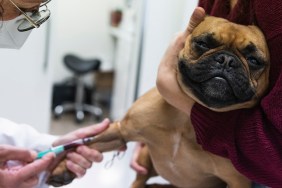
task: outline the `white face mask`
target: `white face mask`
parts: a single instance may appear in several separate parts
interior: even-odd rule
[[[23,16],[19,16],[11,20],[5,21],[0,21],[0,48],[19,49],[22,47],[28,37],[31,32],[31,30],[23,32],[19,32],[17,29],[18,25],[19,27],[20,22],[23,18]]]

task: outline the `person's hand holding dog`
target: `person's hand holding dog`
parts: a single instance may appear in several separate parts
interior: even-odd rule
[[[181,50],[184,46],[185,40],[187,37],[193,30],[197,25],[202,22],[205,16],[205,12],[203,8],[197,7],[191,16],[188,26],[184,32],[178,33],[176,37],[174,38],[164,54],[158,69],[157,86],[160,93],[164,98],[167,102],[179,109],[190,115],[191,110],[194,103],[193,99],[187,99],[187,95],[183,94],[183,93],[178,84],[176,77],[176,67],[178,60],[178,55]],[[134,150],[133,156],[131,161],[130,166],[133,169],[138,173],[143,174],[147,174],[147,169],[139,165],[137,161],[138,156],[143,145],[142,143],[137,143]]]
[[[176,68],[178,61],[178,55],[181,50],[184,46],[185,40],[193,30],[197,26],[202,22],[205,16],[205,12],[203,8],[197,7],[191,16],[188,26],[184,32],[179,33],[171,43],[167,49],[163,57],[159,66],[156,85],[159,91],[163,98],[169,103],[173,106],[183,111],[190,116],[190,114],[194,101],[186,96],[180,88],[176,78]]]
[[[139,154],[140,156],[140,152],[142,148],[143,146],[144,148],[144,144],[142,143],[137,143],[135,146],[133,154],[130,165],[130,167],[134,170],[139,174],[147,174],[148,172],[148,170],[144,167],[140,165],[137,161]]]

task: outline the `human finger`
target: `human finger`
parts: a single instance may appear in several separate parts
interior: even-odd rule
[[[39,183],[39,179],[38,175],[34,176],[33,176],[21,183],[21,185],[22,183],[21,188],[29,188],[34,187]]]
[[[176,35],[170,44],[165,53],[162,59],[161,64],[165,64],[170,68],[168,69],[174,68],[175,64],[176,61],[177,63],[177,58],[179,53],[184,46],[185,40],[188,36],[194,29],[196,27],[203,21],[206,15],[205,16],[205,11],[203,8],[199,7],[197,7],[193,12],[190,18],[190,20],[187,27],[184,32],[180,32],[176,34]]]
[[[204,20],[205,16],[206,16],[205,11],[202,7],[196,7],[193,12],[190,18],[190,20],[186,29],[184,33],[184,37],[187,37],[194,29],[195,28]]]
[[[79,129],[64,136],[60,138],[53,143],[53,146],[56,146],[62,144],[67,143],[80,138],[84,138],[86,137],[95,135],[103,131],[108,128],[110,122],[109,119],[104,119],[103,121],[97,124],[83,128]]]
[[[107,118],[105,119],[101,122],[97,124],[87,127],[81,129],[77,132],[76,136],[80,138],[83,138],[88,136],[92,136],[100,133],[107,129],[110,123],[110,120]]]
[[[77,164],[72,162],[72,161],[67,160],[66,163],[67,168],[75,174],[77,178],[80,178],[84,176],[86,172],[86,169]]]
[[[79,146],[76,150],[77,153],[81,155],[88,160],[92,162],[101,162],[103,159],[103,154],[98,151],[94,149],[90,148],[86,146]]]
[[[130,167],[138,173],[143,174],[147,174],[148,172],[148,170],[144,167],[138,164],[140,163],[137,162],[138,157],[140,154],[140,152],[142,148],[144,145],[141,143],[137,143],[134,149],[133,155],[130,165]]]
[[[7,145],[0,145],[0,161],[3,162],[7,161],[8,160],[17,160],[25,162],[29,162],[33,161],[36,154],[34,151],[32,151],[25,149],[13,146]]]
[[[92,163],[92,162],[88,160],[81,155],[75,152],[69,152],[67,155],[67,160],[68,160],[73,163],[78,165],[85,169],[87,169],[91,167]]]
[[[36,160],[33,162],[28,164],[22,168],[17,172],[19,180],[24,181],[29,179],[32,177],[36,176],[40,173],[46,170],[53,161],[55,157],[56,156],[52,153],[50,153],[46,155],[41,159]]]
[[[200,7],[197,7],[193,12],[190,18],[190,20],[184,32],[177,33],[175,37],[167,51],[171,53],[165,53],[172,56],[170,57],[177,57],[179,52],[184,46],[185,40],[192,32],[204,19],[206,15],[204,9]]]
[[[130,163],[130,167],[134,170],[139,174],[141,174],[146,175],[148,172],[148,170],[144,167],[140,165],[135,161],[133,161]]]

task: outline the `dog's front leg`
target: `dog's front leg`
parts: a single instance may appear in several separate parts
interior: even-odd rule
[[[123,140],[127,140],[122,136],[121,131],[121,127],[119,122],[113,122],[109,127],[109,128],[100,134],[95,136],[95,138],[93,142],[88,146],[101,152],[105,152],[109,151],[118,150],[122,148],[126,147],[126,142]],[[66,168],[66,161],[65,156],[62,156],[62,160],[59,163],[55,168],[51,170],[51,173],[47,181],[48,184],[57,187],[65,185],[71,183],[76,176],[75,175],[75,174],[70,171]]]

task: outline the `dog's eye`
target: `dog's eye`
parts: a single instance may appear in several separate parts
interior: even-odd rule
[[[250,65],[250,67],[257,69],[262,68],[264,65],[264,63],[254,57],[249,57],[245,60],[247,60],[249,65]]]
[[[196,45],[201,48],[205,50],[208,50],[209,48],[208,44],[206,42],[202,41],[195,41]]]

